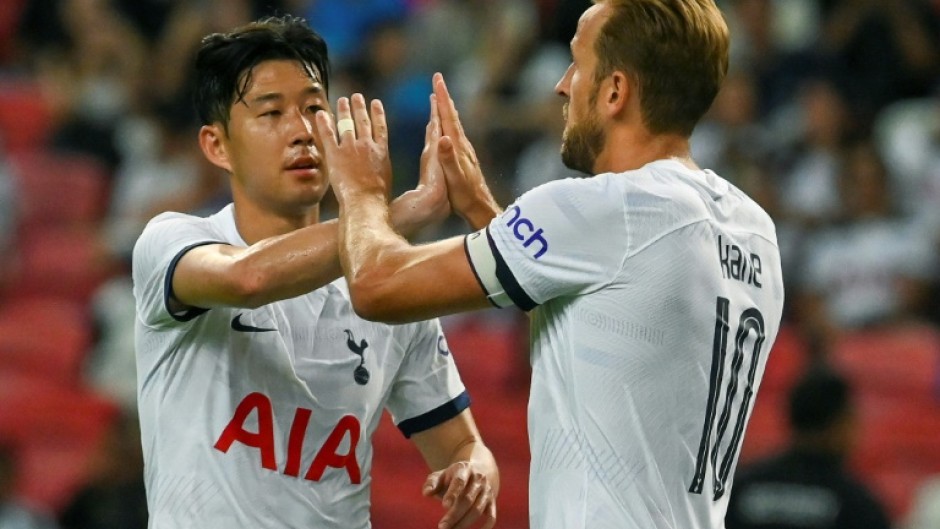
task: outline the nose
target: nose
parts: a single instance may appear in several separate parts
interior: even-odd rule
[[[571,72],[572,72],[573,64],[571,64],[563,75],[561,79],[557,82],[554,89],[556,94],[563,97],[568,97],[569,93]]]
[[[312,145],[314,142],[314,124],[311,116],[306,115],[304,112],[298,110],[291,122],[291,142],[294,146],[298,144],[305,145]]]

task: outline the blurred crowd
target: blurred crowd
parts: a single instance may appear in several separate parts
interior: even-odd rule
[[[560,164],[562,101],[552,90],[570,62],[568,43],[589,0],[3,0],[0,10],[0,126],[0,312],[36,290],[47,297],[61,291],[61,261],[41,278],[30,260],[37,240],[86,241],[81,253],[94,268],[68,297],[85,307],[95,332],[81,367],[85,381],[134,415],[133,301],[129,283],[129,257],[136,238],[147,221],[160,211],[212,212],[229,200],[225,175],[205,161],[195,139],[199,125],[190,104],[191,60],[202,35],[232,28],[263,15],[288,12],[303,16],[326,38],[332,61],[331,99],[357,92],[383,100],[388,113],[396,194],[416,185],[433,71],[444,73],[498,200],[504,204],[541,182],[578,175]],[[841,335],[859,330],[912,324],[940,327],[940,0],[718,0],[732,31],[731,67],[722,91],[692,138],[693,157],[752,195],[775,218],[788,289],[786,323],[815,356],[824,357]],[[81,192],[74,180],[81,169],[91,173],[90,209],[65,214]],[[35,190],[27,181],[27,170],[43,167],[45,186]],[[52,260],[75,262],[77,254],[53,253]],[[455,220],[440,229],[455,233],[465,229]],[[51,237],[68,221],[68,236]],[[36,204],[56,204],[46,211]]]

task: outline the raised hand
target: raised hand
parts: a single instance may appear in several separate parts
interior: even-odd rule
[[[434,94],[440,116],[443,136],[439,143],[439,157],[446,177],[449,200],[452,208],[475,229],[482,228],[501,211],[487,185],[480,166],[479,160],[472,145],[464,132],[455,104],[445,84],[442,74],[436,73],[432,78]]]
[[[469,461],[461,461],[451,465],[445,469],[430,473],[422,490],[425,496],[439,496],[442,500],[442,504],[447,511],[437,526],[441,529],[464,529],[479,521],[481,529],[491,529],[495,524],[497,516],[493,485],[488,482],[486,473],[473,468],[473,463]]]
[[[371,113],[367,110],[364,97],[357,93],[350,99],[340,98],[337,103],[336,123],[326,111],[317,112],[316,125],[323,143],[327,172],[336,197],[341,206],[351,194],[380,194],[386,197],[391,186],[391,165],[388,147],[388,130],[386,116],[380,100],[371,101]]]

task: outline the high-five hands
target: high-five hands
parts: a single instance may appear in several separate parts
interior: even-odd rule
[[[396,200],[402,210],[422,213],[421,221],[439,220],[447,216],[451,208],[475,229],[482,228],[501,211],[486,184],[477,155],[463,128],[455,105],[441,74],[433,75],[433,93],[431,97],[431,111],[422,154],[419,185]],[[316,125],[322,142],[329,179],[341,208],[351,196],[387,196],[391,186],[391,165],[388,146],[388,128],[384,109],[380,100],[372,100],[367,110],[364,96],[355,93],[350,99],[343,97],[338,100],[335,120],[325,111],[317,112]]]
[[[469,140],[459,119],[458,112],[444,81],[442,74],[436,72],[432,79],[434,98],[437,104],[443,136],[439,143],[439,156],[446,178],[449,202],[454,211],[468,222],[473,229],[479,229],[488,224],[491,219],[500,213],[501,209],[493,197],[487,185],[475,150]]]
[[[473,468],[473,463],[469,461],[461,461],[451,465],[445,469],[433,472],[429,475],[422,490],[424,496],[436,496],[441,498],[443,507],[447,510],[437,527],[441,529],[464,529],[479,521],[481,529],[491,529],[495,524],[497,517],[495,492],[485,473]]]

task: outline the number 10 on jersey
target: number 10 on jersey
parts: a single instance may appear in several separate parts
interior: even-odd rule
[[[727,298],[717,297],[716,315],[708,398],[702,434],[697,456],[694,475],[689,488],[689,493],[702,494],[707,469],[710,465],[714,470],[714,499],[718,500],[724,495],[729,472],[741,444],[750,404],[754,394],[754,384],[762,347],[765,341],[764,318],[757,308],[748,308],[741,313],[734,335],[734,347],[730,370],[726,378],[725,365],[730,326],[729,313],[730,303]],[[730,440],[719,462],[719,452],[733,417],[734,422]],[[745,355],[749,353],[750,361],[743,382],[741,373]],[[718,406],[724,391],[724,403],[719,413]],[[739,388],[744,385],[741,399],[736,398]]]

